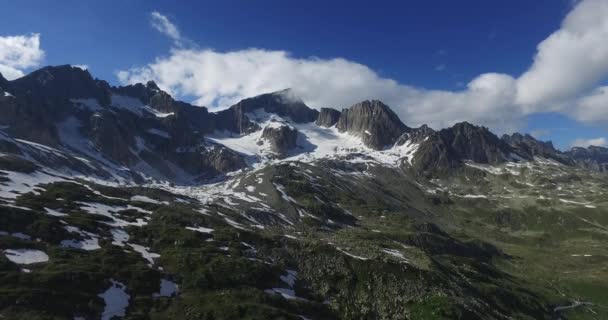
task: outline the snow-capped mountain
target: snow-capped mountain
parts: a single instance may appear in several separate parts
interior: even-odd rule
[[[562,153],[550,143],[517,133],[499,138],[488,129],[465,122],[437,130],[425,126],[410,128],[381,100],[364,101],[342,109],[311,109],[289,89],[245,99],[223,111],[209,112],[207,108],[177,101],[152,82],[115,88],[75,66],[47,67],[10,82],[0,76],[0,228],[1,318],[106,319],[112,318],[157,319],[313,318],[318,319],[503,319],[507,318],[550,319],[567,315],[565,310],[602,303],[593,293],[608,289],[605,265],[608,253],[605,249],[608,201],[605,197],[608,148],[576,148]],[[585,269],[585,275],[570,275],[573,268]]]

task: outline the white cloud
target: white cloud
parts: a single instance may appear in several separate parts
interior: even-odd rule
[[[602,137],[597,137],[599,138],[585,139],[577,139],[572,142],[571,147],[581,147],[585,148],[591,146],[598,146],[602,147],[607,145],[608,144],[608,140],[606,138]]]
[[[571,112],[571,115],[577,120],[585,122],[597,123],[608,122],[608,86],[604,86],[596,89],[587,95],[580,98],[574,103],[575,107]]]
[[[23,69],[39,65],[44,57],[44,52],[40,47],[40,35],[36,33],[36,34],[13,36],[0,37],[0,73],[6,78],[10,80],[15,79],[24,75]]]
[[[166,16],[154,10],[150,15],[151,19],[151,23],[154,28],[158,31],[172,39],[176,45],[181,45],[182,37],[177,26],[170,21]]]
[[[538,45],[534,62],[528,71],[523,74],[518,80],[518,86],[517,102],[526,107],[526,111],[531,112],[549,108],[557,108],[565,100],[576,96],[593,87],[608,75],[608,0],[585,0],[576,5],[563,21],[560,29],[552,34]],[[551,107],[551,103],[556,105]]]
[[[156,12],[157,29],[175,40],[176,46],[168,55],[144,66],[118,72],[119,80],[124,83],[143,82],[153,79],[164,89],[179,96],[194,96],[196,104],[208,106],[214,109],[225,108],[241,99],[290,87],[311,107],[324,107],[343,108],[365,99],[381,99],[393,108],[406,124],[414,126],[426,123],[436,128],[447,126],[459,121],[468,121],[489,126],[498,133],[520,129],[526,116],[536,112],[559,111],[582,121],[593,121],[599,117],[608,122],[608,111],[602,107],[603,101],[608,102],[607,88],[591,89],[608,76],[608,0],[585,0],[576,5],[564,20],[560,28],[539,44],[531,67],[518,78],[507,74],[487,73],[476,76],[459,91],[431,90],[411,86],[381,76],[367,66],[341,58],[323,59],[314,57],[306,58],[295,57],[284,51],[249,49],[221,52],[210,49],[183,49],[178,40],[183,39],[176,27],[165,17]]]
[[[80,68],[80,69],[84,70],[88,70],[89,68],[89,66],[85,64],[75,64],[77,65],[72,65],[72,67]]]
[[[440,64],[436,66],[435,67],[435,71],[444,71],[446,69],[446,65],[444,64]]]
[[[199,97],[195,103],[213,108],[224,108],[244,98],[291,87],[309,105],[316,108],[325,107],[343,108],[365,99],[380,98],[392,107],[407,125],[419,125],[425,123],[437,127],[453,124],[457,121],[468,120],[503,128],[512,125],[511,120],[522,112],[513,112],[508,106],[513,103],[515,86],[513,77],[500,74],[482,74],[469,83],[466,90],[459,92],[423,90],[400,84],[393,80],[382,77],[366,66],[343,59],[295,58],[283,51],[272,51],[257,49],[250,49],[223,53],[212,50],[174,49],[168,57],[160,58],[147,66],[119,72],[119,80],[124,83],[144,82],[153,79],[163,88],[174,94]]]

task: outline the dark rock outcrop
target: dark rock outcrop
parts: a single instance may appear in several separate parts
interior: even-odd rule
[[[0,96],[1,98],[4,94],[4,92],[7,92],[12,93],[12,91],[10,83],[7,79],[6,80],[0,72]]]
[[[451,169],[462,165],[463,161],[472,161],[477,163],[492,164],[498,164],[507,161],[512,148],[484,127],[475,126],[466,122],[462,122],[448,128],[435,132],[431,129],[424,126],[415,130],[417,140],[420,144],[413,160],[413,166],[417,171],[424,172],[445,172]]]
[[[470,160],[479,163],[496,164],[501,163],[506,161],[511,148],[485,127],[481,127],[473,125],[467,122],[461,122],[450,128],[444,129],[439,132],[441,137],[455,154],[459,158],[465,160]]]
[[[336,124],[340,118],[341,112],[337,110],[330,108],[321,108],[319,115],[315,123],[320,126],[326,127],[330,127]]]
[[[590,146],[587,148],[579,147],[575,147],[565,153],[568,156],[580,167],[597,171],[602,172],[608,172],[608,148],[595,146]]]
[[[402,134],[411,130],[401,122],[398,116],[387,106],[380,101],[376,100],[367,100],[354,105],[347,109],[343,109],[336,126],[340,132],[347,132],[360,137],[365,144],[369,147],[377,150],[381,150],[389,146],[392,146]]]
[[[300,99],[296,97],[292,90],[286,89],[287,90],[264,94],[254,97],[245,99],[225,110],[212,114],[214,128],[218,130],[226,130],[241,134],[246,134],[260,130],[260,127],[246,115],[261,111],[290,119],[296,123],[307,123],[315,121],[317,119],[319,112],[310,108]]]
[[[88,98],[95,98],[102,105],[108,105],[110,97],[110,87],[106,82],[93,79],[88,71],[68,65],[54,66],[42,68],[27,75],[11,82],[14,95],[24,97],[29,103],[36,104],[41,108],[50,107],[61,107],[70,102],[69,99]]]
[[[278,158],[282,158],[287,155],[289,150],[295,148],[297,145],[297,141],[298,131],[295,129],[285,125],[277,127],[265,127],[262,133],[261,140],[257,142],[260,144],[269,143],[272,151],[277,154]]]
[[[573,161],[559,151],[555,149],[551,141],[540,141],[528,134],[523,135],[519,133],[515,133],[511,135],[503,135],[500,139],[513,148],[514,153],[527,160],[532,160],[536,156],[555,160],[565,164],[573,164]]]

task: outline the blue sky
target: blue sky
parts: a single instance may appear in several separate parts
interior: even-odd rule
[[[40,34],[40,49],[45,53],[37,62],[20,68],[24,73],[43,65],[84,64],[94,76],[116,85],[149,77],[180,98],[217,108],[224,107],[235,100],[251,94],[280,87],[298,87],[298,83],[305,83],[302,94],[306,102],[316,107],[327,106],[341,108],[358,98],[378,98],[389,102],[398,112],[404,123],[414,125],[427,121],[436,127],[448,125],[454,120],[465,120],[486,125],[498,132],[520,130],[533,133],[544,139],[551,139],[562,149],[569,147],[576,139],[595,139],[608,137],[604,119],[595,119],[596,114],[605,115],[596,105],[578,112],[565,104],[576,104],[599,88],[606,79],[605,75],[582,77],[580,89],[567,97],[551,100],[541,93],[524,95],[525,103],[506,102],[492,93],[490,98],[469,93],[471,82],[482,74],[492,73],[517,78],[531,69],[539,44],[559,30],[564,20],[576,7],[572,0],[504,1],[471,0],[463,1],[438,0],[416,1],[332,1],[236,1],[37,1],[4,1],[0,37]],[[230,77],[225,79],[221,68],[208,68],[210,62],[240,64],[238,59],[273,64],[273,68],[254,69],[248,74],[239,74],[236,66]],[[157,12],[179,31],[179,40],[153,28],[152,12]],[[215,79],[201,87],[167,75],[166,69],[176,67],[189,76],[194,72],[194,79]],[[269,85],[256,83],[255,73],[274,74],[275,70],[292,71],[302,75],[281,80],[282,75],[273,77]],[[482,87],[510,87],[513,80],[490,76],[480,81]],[[344,90],[339,73],[364,79]],[[308,76],[311,71],[322,67],[322,80]],[[486,100],[495,106],[464,106]],[[331,89],[337,87],[335,96],[324,92],[323,88]],[[279,56],[276,63],[272,60],[277,52],[285,52],[287,56]],[[335,78],[330,84],[321,83],[326,78]],[[120,70],[127,73],[119,80],[117,74]],[[389,90],[392,84],[384,80],[394,81],[397,87]],[[362,91],[360,86],[377,88]],[[249,48],[259,48],[260,52],[250,52]],[[233,83],[227,89],[220,83]],[[341,58],[347,63],[342,63],[334,58]]]

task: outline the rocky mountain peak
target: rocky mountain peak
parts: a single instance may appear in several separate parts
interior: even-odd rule
[[[596,146],[590,146],[586,148],[582,147],[574,147],[570,150],[564,153],[565,155],[572,159],[578,165],[585,168],[603,172],[608,172],[608,148]]]
[[[528,134],[513,133],[512,135],[502,135],[501,140],[510,146],[515,154],[525,159],[531,160],[536,156],[555,160],[567,164],[572,164],[572,161],[566,157],[558,150],[554,147],[552,141],[541,141]]]
[[[336,126],[340,132],[347,132],[360,137],[367,146],[377,150],[381,150],[389,146],[393,145],[402,134],[411,130],[410,128],[403,124],[397,115],[386,105],[378,100],[367,100],[356,104],[347,109],[343,109],[337,122]]]
[[[469,160],[480,163],[487,163],[494,164],[504,162],[511,150],[511,148],[485,127],[473,125],[467,122],[462,122],[456,124],[450,128],[444,129],[439,132],[442,138],[451,149],[460,159]]]
[[[282,117],[288,117],[296,123],[306,123],[315,121],[318,116],[318,111],[310,108],[290,89],[285,89],[285,90],[259,95],[255,97],[245,99],[230,108],[242,113],[250,113],[260,109],[268,113],[273,113]]]
[[[95,80],[88,71],[80,68],[67,65],[45,67],[11,82],[15,95],[22,96],[26,96],[40,104],[66,103],[69,99],[88,98],[95,98],[103,105],[109,104],[109,88],[106,82]]]
[[[256,123],[250,120],[247,114],[257,113],[262,112],[274,114],[281,117],[288,118],[295,123],[307,123],[315,121],[318,117],[319,111],[310,108],[299,98],[294,93],[291,89],[284,90],[260,95],[242,100],[229,108],[221,111],[214,114],[215,128],[219,130],[226,130],[241,134],[247,134],[261,129]]]

